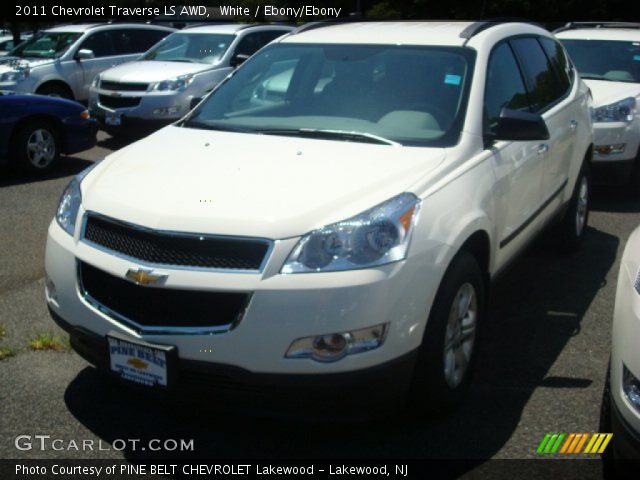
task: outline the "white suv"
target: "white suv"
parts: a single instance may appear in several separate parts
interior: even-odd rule
[[[624,23],[576,22],[568,24],[555,32],[558,39],[563,43],[582,78],[589,87],[593,95],[594,149],[594,179],[602,183],[630,184],[636,195],[640,193],[640,23]]]
[[[150,47],[175,30],[171,28],[144,24],[120,24],[73,24],[55,27],[40,32],[16,47],[0,60],[0,90],[7,90],[21,93],[35,93],[83,101],[88,101],[89,88],[95,76],[109,68],[137,58]]]
[[[181,118],[191,109],[191,104],[207,94],[236,67],[262,47],[276,38],[292,31],[294,27],[283,25],[230,24],[200,26],[189,28],[173,33],[148,51],[135,62],[131,62],[107,70],[95,78],[90,91],[90,113],[101,122],[104,129],[113,135],[157,129]]]
[[[270,400],[354,401],[359,409],[377,399],[401,399],[411,384],[436,405],[456,405],[468,389],[475,358],[477,331],[485,320],[490,280],[551,221],[559,220],[560,242],[575,248],[584,236],[588,213],[592,136],[588,90],[571,67],[560,44],[543,28],[525,23],[380,22],[309,25],[266,46],[223,82],[184,119],[114,153],[68,184],[49,230],[46,252],[46,298],[54,319],[70,333],[73,347],[90,361],[129,382],[162,389],[211,387],[220,395],[229,390],[271,394]]]

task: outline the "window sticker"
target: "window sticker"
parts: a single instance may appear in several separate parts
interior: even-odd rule
[[[450,74],[446,74],[444,80],[444,84],[459,86],[461,82],[461,77],[460,75]]]

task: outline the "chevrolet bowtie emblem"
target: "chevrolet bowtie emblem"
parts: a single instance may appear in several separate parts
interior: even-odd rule
[[[135,368],[140,369],[145,369],[149,366],[148,365],[147,363],[137,358],[133,357],[127,361],[127,363]]]
[[[126,273],[125,277],[129,280],[138,285],[146,286],[151,285],[158,285],[164,283],[169,275],[158,274],[154,274],[152,270],[136,269],[138,270],[130,269]]]

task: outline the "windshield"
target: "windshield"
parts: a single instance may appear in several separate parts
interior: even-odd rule
[[[280,135],[307,136],[348,141],[428,146],[444,146],[456,144],[461,131],[474,52],[468,48],[396,46],[280,44],[267,47],[250,59],[216,90],[188,118],[182,126]]]
[[[584,79],[595,79],[625,82],[640,82],[640,42],[601,40],[573,40],[561,39],[576,67]]]
[[[218,34],[194,33],[187,34],[183,33],[175,33],[170,35],[157,44],[142,56],[141,60],[170,61],[176,61],[200,63],[214,63],[221,58],[233,40],[234,35]]]
[[[61,56],[81,35],[81,33],[75,32],[42,32],[19,45],[8,54],[11,56],[16,56],[26,58],[56,58]]]

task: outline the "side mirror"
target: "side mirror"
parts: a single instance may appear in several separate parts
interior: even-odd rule
[[[87,49],[81,49],[76,52],[74,59],[79,61],[82,60],[92,59],[96,57],[95,56],[93,50]]]
[[[190,110],[192,110],[202,101],[203,97],[192,97],[190,101]]]
[[[493,140],[528,141],[545,140],[551,138],[548,129],[544,120],[540,115],[528,112],[503,108],[500,114],[497,125],[495,129],[495,133],[491,136]]]
[[[230,61],[230,65],[234,68],[238,67],[240,65],[245,62],[249,57],[250,59],[250,55],[238,53],[233,56]]]

